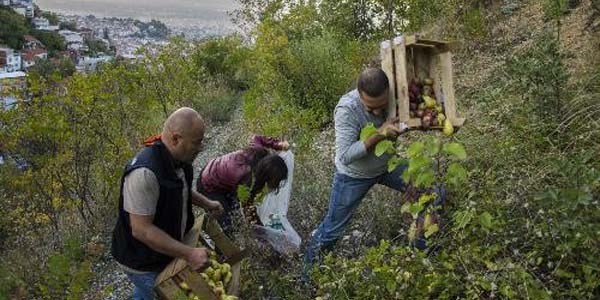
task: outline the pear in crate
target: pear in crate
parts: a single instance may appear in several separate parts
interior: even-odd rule
[[[444,124],[443,133],[447,136],[451,136],[454,132],[454,128],[452,124],[449,119],[445,119]]]

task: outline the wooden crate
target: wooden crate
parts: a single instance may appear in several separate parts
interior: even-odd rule
[[[421,128],[421,119],[417,117],[411,117],[409,111],[410,104],[408,88],[412,80],[429,78],[433,79],[433,89],[437,100],[442,106],[445,114],[455,128],[463,125],[465,120],[457,115],[453,81],[452,54],[452,43],[421,38],[418,34],[408,36],[400,36],[392,40],[388,40],[381,43],[381,50],[382,68],[390,80],[390,103],[388,109],[389,117],[399,117],[400,122],[404,122],[411,128]]]
[[[209,243],[202,237],[201,233],[204,225],[204,231],[210,238],[213,242],[216,248],[226,257],[225,262],[231,265],[232,278],[225,290],[228,295],[238,295],[240,280],[241,260],[247,255],[246,251],[239,248],[225,235],[215,219],[201,216],[196,219],[194,227],[185,236],[183,241],[186,245],[195,246],[202,244],[207,247]],[[220,299],[212,290],[198,272],[191,270],[184,259],[174,259],[159,275],[155,282],[155,289],[160,299],[169,300],[180,299],[186,294],[179,284],[184,281],[189,287],[193,293],[203,300],[218,300]]]

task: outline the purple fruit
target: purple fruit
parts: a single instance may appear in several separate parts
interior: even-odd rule
[[[409,85],[409,93],[412,93],[413,95],[420,96],[421,94],[421,89],[417,83],[413,82],[412,81]]]

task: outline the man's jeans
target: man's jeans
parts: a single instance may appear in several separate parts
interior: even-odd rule
[[[155,281],[159,273],[155,272],[139,274],[135,273],[125,272],[130,281],[134,284],[134,287],[132,299],[135,300],[151,300],[155,299],[155,294],[153,289]]]
[[[328,211],[325,217],[310,240],[304,259],[305,268],[310,268],[322,249],[330,250],[337,240],[341,237],[355,210],[359,205],[366,194],[371,187],[376,184],[382,184],[399,191],[403,191],[405,187],[401,175],[405,167],[400,166],[391,173],[386,173],[374,178],[355,178],[336,172],[334,174],[333,185],[331,193]]]

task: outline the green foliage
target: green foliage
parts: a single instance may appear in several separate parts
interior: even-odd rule
[[[424,142],[414,142],[408,148],[406,154],[409,159],[409,163],[402,176],[405,182],[412,183],[419,188],[431,188],[433,183],[437,180],[444,181],[451,184],[452,187],[459,188],[461,184],[466,183],[466,171],[463,166],[454,160],[465,160],[467,157],[464,147],[459,143],[453,142],[441,144],[438,139],[431,137]]]
[[[246,204],[250,199],[250,187],[246,185],[242,184],[241,184],[237,186],[237,188],[236,192],[237,198],[241,204]]]
[[[377,128],[371,123],[367,124],[363,129],[361,129],[359,140],[364,142],[365,141],[369,139],[369,138],[377,133]]]
[[[483,11],[479,6],[467,8],[463,16],[462,22],[463,26],[463,30],[470,38],[475,39],[481,39],[487,37],[488,34],[487,29],[487,25]]]
[[[551,126],[555,126],[560,122],[563,115],[563,107],[569,96],[568,89],[565,88],[569,78],[569,76],[563,61],[567,56],[560,51],[557,41],[548,34],[544,34],[537,39],[533,46],[511,58],[507,67],[507,71],[515,81],[513,86],[516,92],[519,92],[529,105],[524,105],[524,109],[528,109],[544,121],[549,122]]]
[[[89,282],[92,275],[90,262],[83,259],[83,252],[79,245],[79,241],[74,240],[67,241],[63,250],[52,255],[49,258],[46,272],[42,275],[43,279],[37,286],[40,296],[44,299],[67,299],[71,300],[82,299]]]
[[[49,24],[54,26],[59,24],[60,21],[58,16],[56,13],[49,11],[43,11],[41,15],[42,17],[46,18],[49,22]]]
[[[60,22],[59,27],[60,30],[64,30],[77,31],[77,25],[75,21],[63,21],[65,22]]]
[[[566,12],[570,1],[568,0],[546,0],[542,2],[544,10],[545,17],[549,19],[555,20],[561,18]]]
[[[37,39],[45,46],[48,51],[49,56],[51,57],[55,56],[56,52],[62,51],[66,50],[66,43],[64,37],[53,31],[37,30],[31,30],[31,35]]]
[[[146,37],[158,39],[167,39],[170,33],[170,31],[165,24],[158,20],[153,19],[149,22],[144,22],[136,20],[133,25],[137,26],[140,30],[140,32],[135,34],[141,37]]]
[[[9,48],[16,49],[21,49],[24,41],[23,36],[29,32],[29,27],[26,18],[19,14],[15,12],[9,7],[0,6],[0,44],[6,44]]]
[[[242,90],[247,88],[247,82],[249,75],[247,72],[247,61],[249,54],[249,49],[243,45],[241,39],[236,36],[228,36],[226,37],[219,37],[206,40],[201,43],[197,52],[196,50],[193,60],[195,65],[198,69],[203,70],[209,75],[226,83],[228,87],[234,90]]]
[[[52,78],[65,78],[71,76],[75,73],[76,69],[75,65],[71,59],[67,57],[62,58],[57,60],[41,60],[37,61],[35,65],[31,67],[28,71],[34,76],[39,76],[47,79]]]
[[[98,53],[111,54],[111,50],[105,42],[101,40],[87,40],[86,43],[88,49],[87,53],[93,56],[100,54]]]
[[[360,58],[361,46],[357,43],[340,41],[333,35],[326,33],[322,36],[312,37],[291,43],[282,28],[276,25],[271,27],[266,24],[258,27],[264,33],[258,38],[253,55],[253,63],[250,67],[252,76],[249,90],[244,96],[244,114],[256,128],[252,128],[270,135],[276,135],[320,128],[324,124],[331,122],[331,112],[340,96],[344,93],[358,71],[363,60]]]

